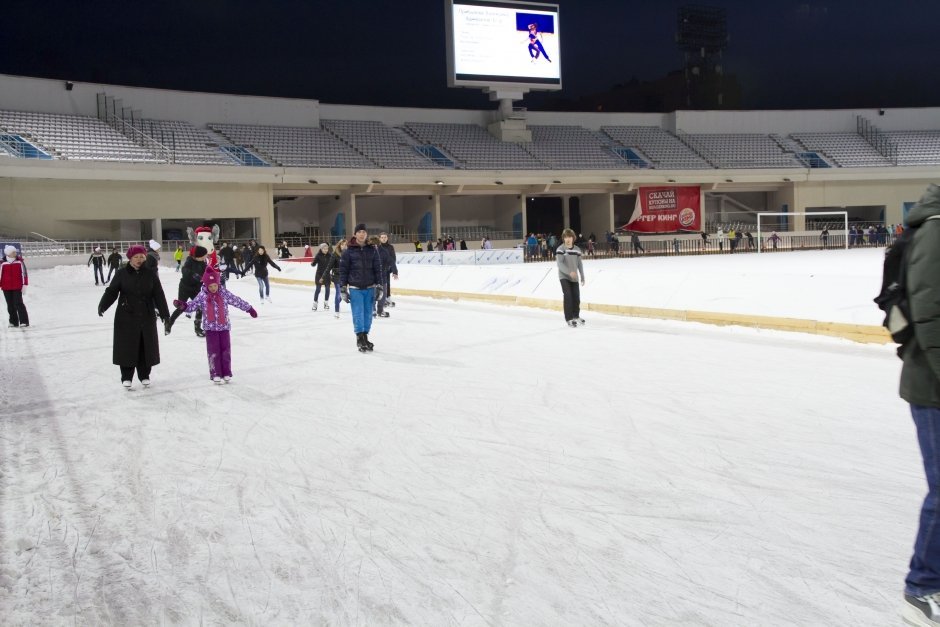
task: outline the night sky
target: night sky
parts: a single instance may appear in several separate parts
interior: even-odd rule
[[[443,0],[380,1],[350,0],[297,1],[198,0],[149,2],[15,0],[4,3],[4,31],[0,41],[0,73],[159,88],[319,99],[324,103],[432,107],[493,108],[479,91],[446,87]],[[940,106],[940,3],[936,0],[842,0],[781,2],[754,0],[699,2],[727,9],[730,41],[725,57],[725,72],[738,75],[744,108],[800,108]],[[630,80],[654,80],[684,65],[675,43],[677,7],[693,3],[672,0],[561,0],[563,92],[558,96],[573,100]],[[537,95],[526,98],[526,105],[536,108],[545,100]]]

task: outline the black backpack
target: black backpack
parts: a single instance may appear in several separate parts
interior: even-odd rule
[[[893,341],[901,345],[898,351],[900,357],[904,345],[915,335],[911,320],[911,313],[906,284],[907,267],[916,228],[907,228],[885,252],[881,293],[873,300],[885,314],[883,325],[889,332]],[[927,219],[940,219],[940,216],[932,216]]]
[[[915,229],[907,228],[886,251],[883,268],[883,275],[881,291],[874,301],[885,314],[883,325],[889,332],[893,341],[903,346],[913,335],[913,328],[910,323],[911,316],[906,285],[906,269],[909,256],[909,252],[914,237]]]

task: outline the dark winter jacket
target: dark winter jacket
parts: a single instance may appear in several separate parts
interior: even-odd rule
[[[253,256],[250,262],[251,267],[253,268],[254,276],[257,278],[264,278],[268,276],[268,271],[267,266],[270,265],[280,271],[281,269],[266,253]]]
[[[281,259],[287,259],[293,257],[288,247],[283,246],[278,248],[278,254]]]
[[[330,252],[324,253],[321,249],[317,253],[310,265],[316,267],[315,279],[318,284],[323,280],[324,284],[331,280],[331,271],[335,261],[335,255]]]
[[[119,252],[112,252],[107,259],[107,263],[111,268],[118,269],[122,265],[123,257]]]
[[[178,299],[184,302],[198,294],[202,286],[202,278],[205,272],[207,264],[205,259],[199,260],[194,257],[188,256],[182,266],[178,292]]]
[[[384,282],[380,256],[375,246],[369,244],[359,245],[355,238],[352,238],[340,261],[340,285],[357,288],[364,289],[377,285]]]
[[[149,250],[145,261],[144,266],[153,271],[157,270],[159,263],[160,255],[159,257],[159,252],[153,250]]]
[[[229,246],[225,246],[218,251],[218,255],[221,260],[228,266],[233,265],[234,257],[234,253],[233,249]]]
[[[382,266],[385,274],[398,274],[398,271],[396,263],[397,257],[394,246],[390,243],[380,244],[379,245],[379,250],[381,257]]]
[[[915,335],[914,339],[907,342],[902,353],[903,364],[900,382],[900,396],[910,403],[923,406],[940,407],[940,300],[937,296],[940,292],[940,219],[927,219],[933,216],[940,216],[940,187],[931,184],[916,206],[911,209],[907,219],[909,227],[917,229],[912,241],[907,266],[906,285]]]
[[[89,258],[87,265],[94,265],[95,268],[103,268],[104,258],[103,253],[95,252]]]
[[[156,273],[142,266],[138,271],[128,264],[117,271],[100,300],[98,310],[101,314],[117,301],[114,320],[113,349],[113,364],[129,367],[138,365],[142,337],[145,363],[152,366],[160,363],[158,336],[154,310],[158,310],[161,320],[169,317],[168,307],[162,286]]]
[[[331,254],[330,280],[334,283],[338,283],[340,280],[340,265],[341,255],[337,252],[339,248],[335,248]]]

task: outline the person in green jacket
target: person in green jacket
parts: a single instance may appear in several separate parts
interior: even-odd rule
[[[940,187],[931,184],[918,203],[908,214],[908,225],[916,231],[907,251],[906,288],[915,336],[903,346],[901,353],[903,364],[900,381],[900,396],[909,403],[916,428],[928,485],[928,493],[921,508],[920,521],[905,587],[902,614],[906,623],[912,625],[940,625]]]
[[[174,258],[177,264],[176,272],[181,272],[181,264],[183,259],[184,253],[181,245],[178,244],[177,249],[174,254]]]

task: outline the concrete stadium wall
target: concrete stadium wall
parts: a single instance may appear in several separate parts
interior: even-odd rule
[[[198,220],[210,218],[258,218],[261,241],[274,241],[271,185],[179,183],[0,178],[0,230],[13,234],[34,231],[55,239],[135,239],[139,236],[126,230],[128,224],[144,220],[183,218]]]

